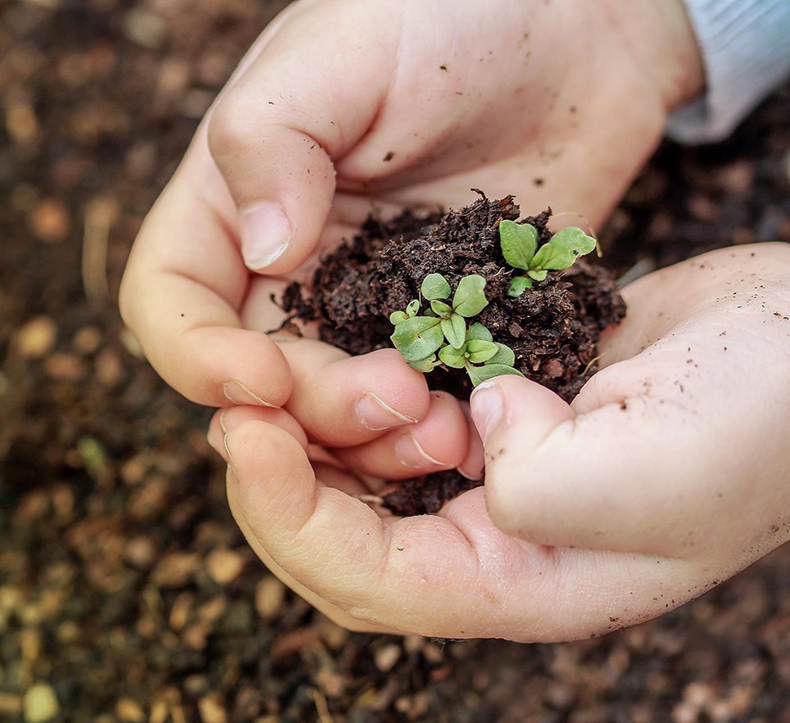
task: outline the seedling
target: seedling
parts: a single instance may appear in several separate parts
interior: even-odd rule
[[[526,275],[513,277],[508,292],[509,297],[517,297],[533,286],[533,282],[546,280],[548,270],[560,270],[568,268],[581,256],[589,253],[596,248],[597,241],[576,227],[568,227],[553,235],[547,243],[538,248],[538,233],[536,228],[530,224],[520,224],[504,219],[499,225],[501,250],[508,264],[514,268],[526,271]]]
[[[421,295],[429,304],[421,316],[421,300],[413,299],[403,311],[395,311],[390,316],[390,321],[396,328],[390,339],[412,368],[425,373],[431,372],[436,366],[465,369],[475,387],[487,379],[504,374],[524,375],[514,368],[515,355],[507,345],[494,342],[491,333],[483,324],[476,322],[467,327],[467,320],[479,314],[488,304],[484,291],[486,280],[477,274],[461,278],[450,303],[451,286],[441,274],[433,273],[425,277],[421,285]]]

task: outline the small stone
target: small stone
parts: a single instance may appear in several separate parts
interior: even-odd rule
[[[48,684],[43,682],[32,685],[25,694],[23,702],[24,718],[27,723],[43,723],[50,720],[59,714],[60,709],[57,697],[52,687]]]
[[[32,319],[19,329],[16,336],[16,345],[19,352],[24,358],[39,358],[43,356],[53,348],[57,335],[57,328],[53,320],[47,316],[39,316]]]
[[[111,389],[119,386],[126,376],[126,370],[117,354],[109,348],[100,353],[95,362],[96,378],[106,388]]]
[[[67,237],[71,227],[71,220],[65,205],[57,199],[44,199],[38,203],[28,216],[28,225],[33,234],[41,241],[52,244],[64,241]]]
[[[156,546],[150,538],[143,536],[138,536],[129,540],[126,544],[124,551],[124,558],[134,566],[139,569],[146,569],[152,565],[156,554]]]
[[[101,332],[96,326],[83,326],[74,336],[71,343],[75,350],[81,354],[93,354],[98,351],[102,341]]]
[[[38,138],[40,131],[40,125],[34,109],[27,101],[21,99],[8,103],[6,111],[5,124],[9,135],[16,144],[23,145],[33,144]]]
[[[211,552],[206,559],[206,565],[209,575],[220,585],[226,585],[235,579],[241,572],[246,562],[246,558],[239,553],[233,550],[225,548],[221,548]]]
[[[333,622],[324,616],[320,616],[315,625],[319,631],[321,637],[328,647],[334,650],[338,650],[344,646],[347,642],[349,637],[349,631]]]
[[[190,592],[182,592],[176,599],[172,606],[169,618],[170,627],[177,632],[183,629],[189,619],[191,613],[194,600],[194,595]]]
[[[217,696],[207,696],[197,701],[201,719],[205,723],[226,723],[227,719],[227,715],[224,709],[221,705]]]
[[[129,699],[120,699],[116,705],[116,714],[121,720],[130,723],[141,723],[145,718],[145,714],[142,708],[135,702]]]
[[[406,652],[410,654],[416,653],[422,650],[425,643],[425,637],[418,635],[409,635],[403,638],[403,647]]]
[[[401,656],[402,651],[400,646],[393,643],[384,646],[376,651],[374,655],[374,661],[378,669],[383,672],[387,672],[391,670],[397,662]]]
[[[124,31],[128,38],[142,46],[155,49],[162,43],[166,32],[166,25],[164,20],[158,15],[142,8],[133,8],[126,13],[123,20]]]
[[[255,607],[260,617],[266,620],[270,620],[276,617],[281,607],[285,597],[286,588],[278,579],[272,576],[267,576],[257,584],[255,594]]]
[[[75,355],[61,352],[56,352],[46,359],[44,363],[44,371],[47,376],[54,380],[68,382],[76,382],[82,379],[86,376],[87,370],[83,359]]]

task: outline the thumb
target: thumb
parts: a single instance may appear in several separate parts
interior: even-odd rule
[[[210,151],[239,210],[238,232],[245,264],[252,270],[280,274],[299,266],[312,252],[325,225],[335,191],[335,162],[352,149],[370,127],[387,92],[397,36],[388,23],[365,23],[365,43],[359,42],[359,3],[308,3],[303,10],[290,14],[256,57],[217,102],[210,115],[207,132]]]
[[[676,553],[673,527],[688,529],[699,521],[695,511],[703,507],[698,499],[712,492],[700,481],[714,478],[690,447],[707,444],[698,437],[689,441],[688,424],[679,408],[654,402],[649,396],[629,396],[627,402],[610,400],[597,408],[581,414],[550,391],[533,382],[512,377],[500,377],[480,385],[471,396],[471,413],[486,448],[486,501],[492,522],[505,533],[534,543],[555,546],[662,554]]]

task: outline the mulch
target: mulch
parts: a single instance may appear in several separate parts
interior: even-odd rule
[[[200,117],[255,34],[281,6],[258,0],[206,0],[200,3],[115,0],[29,0],[0,6],[0,610],[0,719],[75,721],[354,723],[398,721],[587,723],[671,721],[790,722],[790,548],[784,547],[691,604],[648,624],[587,642],[536,646],[494,641],[458,642],[347,633],[317,614],[269,575],[245,545],[226,508],[222,466],[204,440],[209,411],[186,402],[159,381],[118,319],[114,301],[128,249],[145,213],[183,153]],[[603,234],[607,262],[622,271],[638,260],[645,270],[723,245],[790,238],[790,87],[773,96],[725,145],[693,149],[665,144],[629,192]]]

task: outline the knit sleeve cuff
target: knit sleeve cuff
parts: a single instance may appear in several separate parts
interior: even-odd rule
[[[705,65],[707,87],[705,96],[674,112],[668,121],[667,132],[675,140],[692,144],[718,141],[727,136],[751,109],[790,74],[790,0],[686,0],[687,9],[700,46]]]

